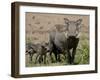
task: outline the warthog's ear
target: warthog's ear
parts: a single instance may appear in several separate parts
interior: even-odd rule
[[[68,32],[68,28],[69,22],[70,22],[68,18],[64,18],[65,22],[65,24],[67,24],[66,29]]]
[[[82,21],[82,19],[79,19],[76,21],[76,25],[80,25]]]
[[[46,41],[45,45],[49,45],[48,41],[47,43]]]
[[[55,26],[57,31],[60,31],[62,27],[61,28],[60,24],[56,24]]]
[[[41,46],[42,48],[46,48],[42,45]]]
[[[69,24],[69,19],[68,18],[64,18],[66,24]]]

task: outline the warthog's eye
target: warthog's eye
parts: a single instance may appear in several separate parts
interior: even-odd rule
[[[28,52],[26,49],[26,54]]]
[[[77,28],[76,26],[76,32],[80,31],[79,30],[78,26]]]

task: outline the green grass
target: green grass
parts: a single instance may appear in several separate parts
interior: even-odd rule
[[[80,47],[78,47],[76,52],[75,61],[77,64],[89,64],[89,46],[87,41],[85,39],[84,43],[81,43]],[[83,42],[83,41],[82,40],[82,42]]]
[[[83,35],[81,35],[79,43],[77,48],[74,62],[76,65],[89,64],[89,39],[87,35],[86,34],[85,32]],[[26,67],[30,67],[43,66],[56,66],[69,65],[68,62],[68,60],[65,60],[65,59],[64,55],[59,56],[61,57],[61,62],[53,63],[52,64],[50,58],[47,54],[46,63],[45,65],[44,63],[38,64],[40,63],[34,64],[36,55],[33,56],[33,61],[31,62],[29,61],[29,57],[30,56],[26,55]],[[55,62],[55,58],[53,54],[52,56]]]

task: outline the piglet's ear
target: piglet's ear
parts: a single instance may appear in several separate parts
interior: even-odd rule
[[[46,48],[42,45],[41,47],[44,48]]]
[[[69,22],[69,19],[68,18],[64,18],[66,24],[70,23]]]
[[[45,45],[49,45],[48,41],[47,43],[46,41]]]
[[[82,21],[82,19],[78,19],[76,22],[77,25],[80,25]]]

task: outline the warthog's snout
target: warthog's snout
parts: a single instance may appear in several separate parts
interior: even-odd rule
[[[69,36],[68,38],[73,39],[77,38],[74,36]]]

